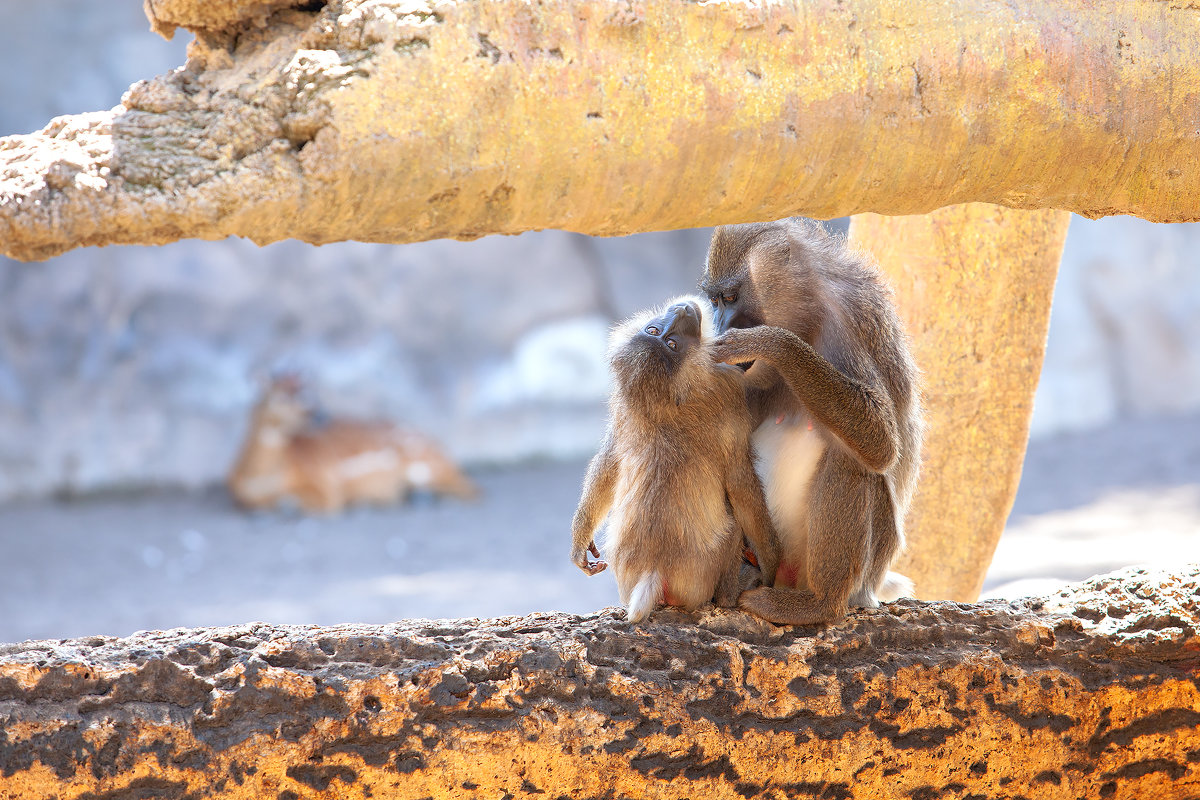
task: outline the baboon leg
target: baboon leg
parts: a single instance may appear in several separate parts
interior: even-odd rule
[[[878,606],[878,593],[888,576],[888,570],[902,546],[901,535],[897,529],[894,509],[888,489],[882,476],[873,476],[870,542],[870,553],[863,578],[860,585],[851,597],[851,606],[871,608]]]
[[[864,472],[846,455],[832,448],[823,457],[810,491],[810,501],[807,572],[809,590],[764,587],[745,592],[739,600],[742,608],[777,624],[807,625],[838,620],[846,615],[852,595],[862,582],[866,566],[871,557],[871,533],[873,510],[873,476]]]
[[[740,579],[742,562],[743,542],[744,536],[739,525],[733,524],[722,555],[723,565],[717,584],[713,601],[716,606],[729,608],[737,606],[742,584]]]

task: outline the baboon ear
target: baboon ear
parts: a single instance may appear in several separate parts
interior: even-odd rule
[[[806,220],[789,220],[786,230],[787,254],[789,262],[795,264],[805,264],[811,259],[811,236],[810,223]]]

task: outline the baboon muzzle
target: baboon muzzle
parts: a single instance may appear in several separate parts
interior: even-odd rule
[[[668,308],[664,316],[662,337],[673,336],[699,337],[701,331],[699,310],[694,303],[678,303]]]

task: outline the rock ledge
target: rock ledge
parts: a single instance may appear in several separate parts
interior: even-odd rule
[[[160,797],[538,797],[1089,798],[1182,798],[1200,790],[1200,566],[1172,574],[1132,570],[1098,578],[1051,598],[973,605],[903,601],[822,630],[773,628],[734,611],[660,612],[639,628],[611,609],[585,618],[555,613],[489,620],[414,620],[387,626],[246,626],[0,645],[0,798]]]

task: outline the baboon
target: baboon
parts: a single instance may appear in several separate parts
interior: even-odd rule
[[[620,597],[634,623],[645,619],[660,603],[692,609],[715,598],[718,605],[734,606],[740,591],[744,534],[752,546],[764,579],[773,579],[778,556],[775,535],[750,450],[751,422],[741,370],[714,361],[711,351],[712,328],[701,298],[683,298],[633,317],[614,330],[607,357],[616,383],[610,402],[610,419],[602,447],[589,466],[573,527],[572,561],[591,576],[607,568],[606,561],[588,561],[588,553],[600,558],[593,536],[607,514],[606,534],[602,540],[604,556],[614,568]]]
[[[842,618],[851,606],[874,607],[911,591],[911,581],[888,570],[903,547],[903,522],[917,483],[923,431],[917,384],[918,374],[889,292],[873,264],[815,223],[797,218],[773,222],[719,227],[713,233],[701,288],[711,302],[718,339],[712,345],[716,359],[744,368],[760,470],[782,550],[774,584],[746,591],[740,606],[778,624],[815,624]]]

